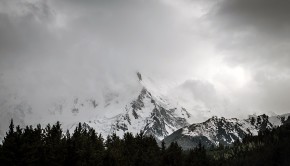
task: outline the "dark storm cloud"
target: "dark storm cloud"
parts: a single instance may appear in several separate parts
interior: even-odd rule
[[[248,0],[239,1],[241,0],[232,1],[226,0],[216,4],[216,5],[208,15],[208,17],[213,24],[213,29],[218,32],[220,38],[219,43],[220,49],[230,54],[234,52],[233,56],[228,57],[235,62],[240,63],[252,61],[253,64],[258,64],[262,65],[268,63],[271,65],[282,65],[287,67],[289,64],[290,25],[290,1],[256,0],[252,1]]]

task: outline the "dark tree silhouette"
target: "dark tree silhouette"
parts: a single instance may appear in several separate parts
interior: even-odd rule
[[[242,141],[238,140],[230,147],[226,147],[221,144],[217,147],[212,147],[206,150],[200,142],[198,146],[188,151],[183,151],[181,147],[175,142],[171,143],[167,149],[165,143],[161,141],[161,147],[159,147],[154,137],[141,132],[134,136],[132,133],[125,133],[123,139],[115,134],[109,135],[105,141],[96,131],[85,124],[79,123],[72,134],[67,131],[64,133],[59,122],[51,126],[49,123],[44,129],[39,124],[34,128],[31,126],[26,126],[23,130],[18,126],[15,127],[12,119],[8,130],[0,148],[0,161],[1,165],[12,165],[16,166],[31,165],[70,165],[68,166],[80,165],[84,166],[89,165],[100,166],[104,165],[121,166],[146,166],[150,165],[157,166],[161,165],[172,166],[214,166],[218,165],[225,166],[243,166],[241,165],[250,166],[269,166],[271,165],[288,166],[290,162],[289,153],[290,155],[290,127],[289,123],[272,130],[265,129],[256,136],[246,135]]]

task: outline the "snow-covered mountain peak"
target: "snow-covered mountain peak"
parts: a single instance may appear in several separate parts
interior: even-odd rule
[[[114,133],[121,136],[126,132],[131,132],[135,134],[141,131],[148,135],[153,135],[156,139],[161,140],[165,137],[169,135],[173,132],[180,128],[192,123],[192,117],[190,113],[186,109],[179,105],[174,103],[166,96],[158,90],[158,86],[155,86],[155,84],[150,78],[145,76],[138,72],[137,73],[137,77],[139,85],[139,93],[134,97],[126,102],[119,103],[117,107],[113,107],[116,105],[115,100],[119,98],[118,96],[114,96],[114,97],[104,108],[107,114],[94,116],[89,120],[85,121],[88,125],[94,128],[105,136]],[[118,114],[113,115],[114,110],[111,109],[119,109]],[[108,110],[109,108],[113,112],[108,116]]]

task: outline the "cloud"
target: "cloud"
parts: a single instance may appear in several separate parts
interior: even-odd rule
[[[216,104],[217,99],[216,92],[216,91],[214,87],[211,83],[199,80],[188,80],[179,86],[185,91],[188,91],[192,94],[193,100],[199,100],[206,104],[209,108],[212,105]]]
[[[37,89],[30,92],[23,92],[23,96],[35,93],[48,89],[46,94],[56,94],[60,91],[69,95],[75,95],[92,92],[96,93],[106,85],[108,80],[115,80],[120,83],[127,82],[128,74],[133,75],[138,70],[144,71],[152,75],[167,75],[166,79],[172,75],[178,77],[180,73],[184,73],[188,70],[186,66],[197,64],[202,57],[194,55],[191,51],[191,43],[193,35],[188,36],[180,24],[186,21],[178,11],[171,5],[162,1],[133,1],[129,0],[121,3],[117,1],[46,1],[12,1],[2,2],[1,15],[1,41],[3,48],[1,54],[1,70],[4,75],[6,84],[14,90],[19,90]]]
[[[217,4],[208,14],[207,17],[212,24],[213,29],[218,33],[219,40],[217,40],[219,48],[227,54],[227,60],[237,64],[246,63],[256,67],[259,65],[270,65],[270,67],[276,67],[280,65],[284,67],[289,66],[289,57],[288,53],[289,49],[289,31],[290,23],[289,19],[290,14],[289,10],[290,2],[286,1],[257,0],[253,1],[234,1],[224,0]]]
[[[139,71],[148,75],[169,91],[177,87],[180,98],[187,98],[185,104],[192,108],[199,105],[204,108],[213,110],[212,114],[219,114],[225,116],[238,114],[242,116],[256,112],[268,112],[285,113],[290,106],[287,101],[289,89],[289,68],[290,62],[289,49],[290,39],[289,2],[285,1],[258,0],[252,1],[247,0],[237,1],[224,0],[220,1],[184,0],[179,1],[173,0],[127,0],[123,1],[113,0],[108,1],[98,0],[21,0],[0,1],[0,98],[3,101],[16,94],[27,101],[45,109],[44,105],[60,97],[65,98],[71,96],[91,96],[102,99],[104,91],[116,92],[121,91],[125,95],[127,90],[136,88],[135,72]]]
[[[212,28],[211,32],[216,48],[223,59],[229,66],[242,68],[248,73],[251,78],[247,85],[241,89],[235,90],[232,94],[232,98],[237,98],[235,102],[243,110],[249,110],[261,112],[287,112],[290,105],[285,102],[286,96],[290,89],[287,85],[290,77],[289,72],[289,65],[290,60],[289,51],[290,38],[289,33],[290,22],[288,18],[290,14],[289,10],[290,4],[288,1],[273,1],[269,0],[243,1],[233,1],[223,0],[215,4],[213,8],[209,11],[205,17],[207,21]],[[243,103],[248,106],[243,106]]]
[[[58,103],[63,103],[63,99],[72,102],[76,96],[83,99],[93,98],[101,102],[110,94],[116,94],[125,100],[134,97],[139,89],[136,85],[136,71],[141,71],[163,83],[174,78],[183,78],[190,73],[186,66],[198,64],[197,60],[205,60],[205,58],[194,55],[197,51],[192,51],[191,43],[201,37],[197,35],[191,35],[183,25],[187,22],[180,11],[169,3],[161,1],[104,1],[78,1],[54,0],[50,1],[34,0],[22,0],[0,1],[0,71],[1,75],[0,82],[0,97],[1,129],[8,125],[7,119],[19,117],[18,123],[23,124],[21,119],[25,118],[28,123],[36,120],[46,122],[50,120],[40,119],[49,114],[49,108]],[[30,109],[31,114],[22,109]],[[198,41],[194,43],[201,45]],[[85,117],[77,117],[80,119]]]

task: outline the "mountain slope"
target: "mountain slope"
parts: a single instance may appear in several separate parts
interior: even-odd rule
[[[219,118],[215,116],[202,123],[193,124],[180,129],[176,131],[164,139],[164,141],[168,146],[172,142],[176,142],[184,149],[189,149],[195,147],[200,141],[205,147],[216,146],[220,144],[227,145],[232,144],[237,139],[241,140],[246,134],[257,135],[259,131],[261,131],[282,125],[283,124],[290,120],[290,114],[285,114],[285,115],[269,117],[266,115],[255,116],[251,116],[247,119],[241,120],[234,118],[231,119]]]
[[[142,88],[138,96],[133,100],[127,103],[122,109],[121,113],[113,117],[107,118],[106,116],[93,118],[90,120],[85,122],[87,125],[95,129],[100,132],[105,136],[114,133],[121,136],[126,132],[131,132],[134,134],[138,133],[142,131],[147,135],[153,135],[157,140],[161,140],[175,131],[190,124],[192,116],[182,107],[177,104],[173,105],[168,98],[157,92],[151,84],[149,80],[144,80],[141,74],[137,73],[140,85]],[[70,128],[74,128],[75,124]]]

